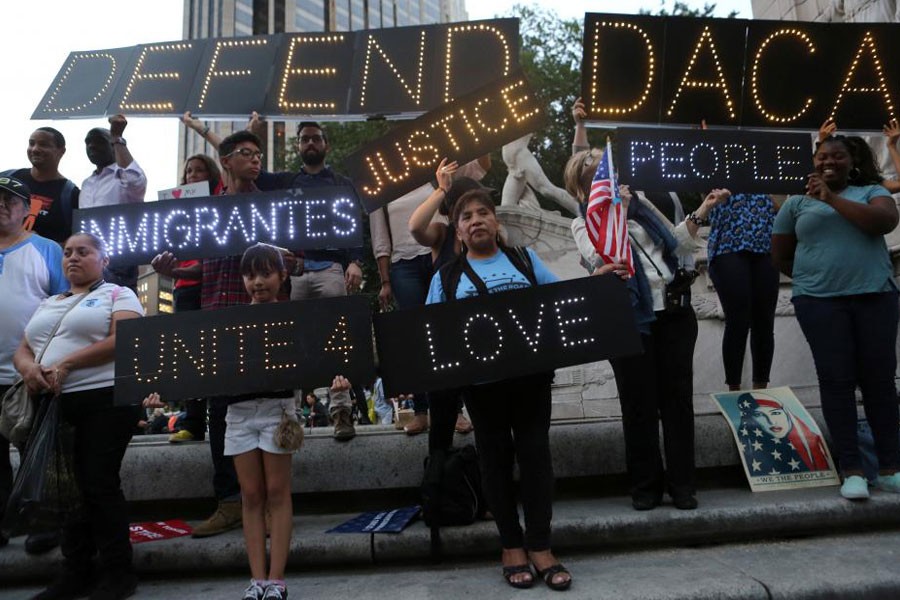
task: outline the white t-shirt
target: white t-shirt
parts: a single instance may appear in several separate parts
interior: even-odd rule
[[[13,364],[13,356],[21,341],[25,327],[42,300],[51,295],[58,294],[68,289],[69,285],[62,273],[62,250],[56,242],[32,233],[24,240],[0,252],[0,299],[4,300],[0,314],[0,385],[11,385],[17,377]]]
[[[73,303],[79,303],[63,319],[57,334],[52,338],[40,363],[45,366],[51,366],[73,353],[105,338],[109,335],[113,312],[128,311],[144,315],[144,309],[132,290],[109,283],[105,283],[83,297],[79,294],[67,297],[53,296],[43,301],[25,328],[25,338],[36,357],[46,343],[53,328],[60,318]],[[114,360],[101,365],[73,370],[63,383],[61,392],[65,393],[114,386]]]

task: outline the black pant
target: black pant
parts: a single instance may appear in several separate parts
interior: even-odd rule
[[[503,547],[508,549],[524,547],[532,552],[550,549],[550,537],[554,480],[549,442],[552,373],[544,373],[470,387],[465,400],[473,422],[486,502],[494,516]],[[524,536],[519,520],[514,488],[513,473],[514,462],[519,463],[520,491],[525,521]]]
[[[174,304],[174,308],[176,313],[196,310],[200,310],[201,306],[201,294],[202,286],[198,284],[196,285],[178,287],[173,290]]]
[[[656,313],[656,319],[651,325],[651,335],[641,335],[644,351],[641,355],[611,360],[622,408],[627,466],[633,497],[659,499],[667,488],[671,495],[695,493],[694,428],[692,362],[698,327],[694,311],[688,307]],[[665,470],[660,451],[659,434],[660,419],[664,436]]]
[[[461,406],[464,390],[456,389],[428,393],[428,405],[430,409],[430,424],[428,440],[429,452],[437,450],[445,450],[452,447],[455,430],[456,422]]]
[[[709,274],[715,287],[725,315],[725,327],[722,345],[722,351],[727,385],[740,385],[747,340],[749,332],[752,363],[752,382],[757,383],[768,383],[774,351],[774,318],[778,295],[779,275],[772,263],[771,255],[746,251],[717,255],[709,264]]]
[[[797,318],[812,352],[818,377],[823,414],[837,452],[841,472],[863,470],[858,446],[855,390],[858,385],[862,393],[865,413],[872,432],[880,469],[900,470],[900,436],[897,425],[900,419],[894,379],[896,368],[896,340],[898,328],[898,294],[893,292],[824,298],[797,296],[793,298]]]
[[[13,483],[12,470],[10,459],[10,442],[0,434],[0,520],[2,520],[8,499],[11,492]],[[0,385],[0,398],[11,386],[9,385]],[[3,406],[0,406],[1,411]]]
[[[224,455],[225,436],[226,426],[225,420],[228,406],[228,396],[209,398],[209,442],[214,469],[213,482],[214,493],[217,500],[236,500],[240,498],[240,489],[232,457]]]
[[[204,397],[197,399],[189,399],[184,401],[183,406],[185,414],[180,423],[181,428],[191,433],[195,440],[202,441],[205,437],[207,426],[207,401]]]
[[[61,418],[74,427],[74,468],[83,503],[82,509],[67,515],[63,530],[61,548],[67,568],[79,571],[87,570],[93,557],[98,552],[103,573],[130,571],[132,567],[132,550],[129,540],[129,522],[127,504],[121,489],[120,474],[121,462],[139,417],[139,408],[134,406],[113,407],[113,387],[64,394],[60,397]]]

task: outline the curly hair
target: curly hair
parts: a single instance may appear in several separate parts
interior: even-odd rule
[[[816,145],[816,151],[824,143],[840,143],[845,147],[851,158],[853,168],[859,172],[849,177],[850,183],[858,186],[876,184],[881,183],[884,179],[876,162],[873,152],[867,143],[862,137],[854,136],[832,135]]]

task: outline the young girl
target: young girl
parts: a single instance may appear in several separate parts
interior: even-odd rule
[[[240,485],[242,500],[243,531],[252,578],[242,600],[280,600],[288,598],[284,577],[293,523],[291,492],[291,451],[280,448],[274,442],[275,431],[286,408],[290,415],[294,414],[292,389],[236,396],[230,399],[226,417],[225,456],[232,456]],[[240,271],[252,305],[277,302],[278,294],[287,276],[281,252],[271,245],[257,244],[247,249],[240,262]],[[266,531],[265,516],[267,507],[271,518],[271,561],[266,570]]]

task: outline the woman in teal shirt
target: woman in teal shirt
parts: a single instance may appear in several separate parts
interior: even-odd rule
[[[793,301],[797,319],[811,348],[818,376],[823,413],[834,443],[844,481],[840,493],[847,499],[868,499],[868,485],[864,477],[857,442],[855,388],[861,388],[866,415],[873,432],[879,464],[876,488],[900,494],[900,436],[897,429],[900,418],[894,381],[896,366],[895,346],[898,326],[898,294],[888,251],[883,237],[898,225],[898,212],[895,203],[881,181],[870,149],[861,138],[833,136],[820,143],[814,156],[814,172],[809,175],[806,194],[790,197],[777,215],[773,229],[772,256],[779,270],[793,279]]]

